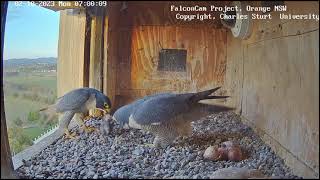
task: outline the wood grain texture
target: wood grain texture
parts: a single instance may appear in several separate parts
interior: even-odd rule
[[[223,88],[226,89],[226,94],[230,96],[232,96],[231,97],[227,99],[226,104],[232,107],[235,107],[237,113],[241,114],[242,108],[241,110],[243,78],[244,65],[243,67],[244,59],[243,55],[244,49],[244,48],[243,44],[241,40],[233,37],[232,33],[229,31],[227,34],[227,62],[226,69],[225,82]]]
[[[174,1],[170,2],[166,2],[164,7],[163,10],[164,10],[165,24],[170,25],[191,26],[195,28],[204,27],[216,28],[220,28],[223,26],[222,25],[219,18],[220,12],[216,11],[211,11],[210,8],[212,6],[220,7],[224,7],[226,5],[230,4],[230,2],[224,1]],[[201,15],[206,14],[211,14],[211,20],[202,20],[202,21],[197,19],[190,21],[184,21],[176,18],[177,12],[181,15],[193,15],[197,14]],[[197,6],[201,7],[205,7],[208,9],[205,11],[171,11],[171,6],[176,7],[181,7],[179,6],[188,7],[193,7]]]
[[[244,69],[244,73],[242,101],[243,114],[252,124],[265,133],[262,137],[287,163],[294,171],[297,174],[304,177],[319,177],[319,87],[319,48],[319,22],[314,20],[281,20],[279,17],[279,12],[272,12],[273,17],[272,21],[254,21],[253,32],[250,38],[242,42]],[[319,2],[285,2],[288,9],[287,13],[298,14],[319,13]]]
[[[105,29],[104,34],[104,53],[103,72],[104,76],[103,83],[103,90],[104,94],[108,96],[110,98],[113,108],[115,103],[116,87],[116,62],[118,61],[119,57],[118,52],[119,30],[118,25],[119,27],[119,20],[120,8],[121,2],[109,2],[106,12],[107,12],[107,16],[105,17],[104,26]]]
[[[193,92],[214,87],[219,85],[223,85],[226,66],[226,31],[222,29],[181,27],[177,26],[139,26],[132,29],[130,37],[123,35],[121,43],[126,49],[129,43],[131,43],[131,52],[119,53],[120,57],[117,68],[118,95],[124,96],[127,98],[132,99],[154,93],[159,92]],[[177,49],[187,49],[187,67],[186,72],[180,72],[158,71],[157,67],[159,59],[159,52],[162,48]],[[224,90],[219,92],[224,94]]]
[[[226,31],[223,29],[215,29],[212,27],[220,27],[220,21],[215,21],[204,23],[197,21],[194,23],[180,23],[174,20],[176,14],[171,12],[170,5],[194,6],[193,5],[205,6],[209,9],[211,4],[218,6],[226,4],[226,2],[139,2],[134,2],[118,3],[119,10],[110,9],[109,14],[114,14],[118,21],[114,23],[108,22],[109,25],[113,25],[115,27],[109,28],[108,37],[105,37],[105,42],[109,41],[109,45],[117,48],[118,53],[112,56],[112,60],[105,61],[105,69],[107,69],[104,76],[107,79],[111,78],[108,85],[104,81],[104,86],[110,86],[107,94],[113,93],[116,97],[115,103],[122,105],[131,100],[147,95],[159,92],[193,92],[223,84],[226,64]],[[166,72],[164,73],[157,71],[157,65],[161,48],[178,48],[187,49],[187,72]],[[111,68],[115,63],[111,61],[116,61],[116,69]],[[225,90],[220,90],[219,94],[225,94]],[[118,40],[110,40],[106,40],[111,37]],[[116,76],[111,73],[116,71]],[[107,47],[104,53],[108,53]],[[110,47],[109,54],[112,51]]]
[[[150,1],[148,2],[130,1],[126,3],[127,8],[122,10],[121,13],[123,17],[120,23],[120,27],[145,26],[160,26],[169,25],[167,26],[175,25],[191,27],[198,28],[203,26],[206,27],[217,28],[222,26],[221,22],[216,18],[220,15],[216,12],[210,10],[211,5],[219,6],[223,6],[230,3],[225,1],[214,1],[209,2],[201,1],[193,2],[189,1],[173,1],[169,2],[163,1]],[[176,19],[176,14],[178,13],[184,15],[196,14],[199,12],[190,12],[186,11],[182,12],[175,11],[171,11],[171,6],[179,7],[180,5],[182,6],[189,7],[197,5],[203,7],[207,7],[207,11],[202,11],[198,14],[210,14],[217,19],[216,20],[199,21],[201,20],[185,21]]]
[[[319,105],[318,75],[319,73],[318,62],[319,56],[318,52],[315,48],[319,46],[319,39],[318,32],[312,32],[305,35],[281,38],[251,45],[248,46],[245,64],[243,92],[243,115],[254,122],[256,126],[264,130],[281,144],[288,149],[295,155],[315,170],[319,168],[319,163],[318,158],[314,158],[319,155],[319,115],[318,111]]]
[[[105,8],[98,8],[93,11],[94,16],[89,19],[91,20],[90,27],[91,27],[90,32],[90,50],[89,57],[90,55],[89,68],[89,87],[94,88],[100,91],[104,90],[103,89],[103,52],[104,22],[104,12]],[[101,111],[96,109],[89,110],[89,114],[95,116],[99,116],[103,113]]]
[[[274,151],[284,159],[287,165],[291,167],[296,174],[301,176],[310,178],[319,177],[319,87],[319,48],[319,22],[314,20],[284,20],[279,18],[279,12],[272,12],[273,19],[268,21],[263,21],[259,20],[253,21],[253,33],[249,39],[241,41],[228,36],[227,47],[227,67],[225,84],[227,92],[233,97],[227,100],[227,104],[237,106],[237,110],[247,119],[250,125],[256,129],[262,139],[271,146]],[[288,9],[287,13],[298,14],[319,13],[319,2],[285,2]]]
[[[286,36],[292,36],[301,34],[319,29],[319,21],[313,20],[296,20],[280,19],[280,13],[286,14],[299,15],[309,14],[310,13],[319,14],[319,1],[310,1],[306,3],[301,1],[302,2],[296,1],[285,1],[285,5],[287,5],[287,11],[283,12],[271,12],[272,20],[253,20],[253,31],[249,39],[244,42],[249,44],[271,39],[280,38]],[[257,2],[252,2],[250,3],[257,6],[260,4]]]
[[[81,11],[68,10],[64,10],[60,12],[59,40],[58,47],[57,77],[57,81],[58,97],[73,89],[85,86],[84,85],[84,78],[85,40],[86,18],[85,12]]]
[[[91,30],[90,51],[90,64],[89,83],[89,87],[91,87],[102,91],[103,87],[101,86],[103,86],[102,81],[103,83],[103,35],[104,21],[103,10],[105,9],[98,9],[100,15],[92,17],[91,24]]]

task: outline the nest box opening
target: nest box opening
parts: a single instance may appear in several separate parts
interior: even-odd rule
[[[162,49],[161,51],[160,49],[159,56],[158,71],[172,71],[185,72],[186,70],[186,64],[187,50],[183,49]]]

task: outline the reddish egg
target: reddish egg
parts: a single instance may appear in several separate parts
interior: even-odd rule
[[[231,147],[228,152],[228,159],[232,161],[239,161],[243,159],[243,157],[241,149],[238,147]]]
[[[218,148],[218,154],[220,155],[218,159],[219,160],[228,160],[228,149],[223,147],[219,147],[221,148]]]

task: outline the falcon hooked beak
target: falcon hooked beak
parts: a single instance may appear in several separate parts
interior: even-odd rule
[[[101,108],[96,107],[96,109],[97,109],[103,112],[103,114],[108,114],[112,111],[111,110],[110,106],[106,103],[104,103],[104,105],[103,109]]]

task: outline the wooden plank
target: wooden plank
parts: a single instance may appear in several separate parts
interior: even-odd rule
[[[126,3],[127,8],[121,11],[121,17],[122,21],[120,23],[120,27],[145,26],[149,26],[153,25],[154,26],[175,25],[193,27],[195,28],[204,27],[202,26],[214,28],[223,27],[218,17],[219,13],[210,10],[211,5],[219,6],[223,6],[231,2],[219,1],[211,2],[199,1],[195,2],[187,1],[175,1],[171,2],[155,1],[142,2],[136,1],[130,1]],[[202,7],[206,7],[208,11],[199,12],[199,14],[211,14],[211,16],[216,18],[215,20],[211,19],[212,20],[199,21],[201,20],[185,21],[176,19],[176,15],[177,13],[185,15],[196,14],[198,13],[194,12],[190,12],[186,11],[182,12],[176,11],[171,11],[171,6],[179,7],[179,5],[189,7],[197,5]]]
[[[118,52],[119,31],[118,27],[121,2],[109,2],[106,12],[107,12],[107,16],[105,17],[104,26],[105,30],[104,31],[104,51],[103,74],[103,91],[110,99],[113,107],[115,107],[116,84],[116,63],[119,59]]]
[[[98,8],[92,13],[96,14],[91,18],[90,19],[91,21],[90,26],[91,24],[90,49],[90,53],[89,82],[89,87],[94,88],[101,91],[103,90],[103,39],[104,17],[104,8]],[[89,111],[89,114],[97,116],[101,115],[99,110],[94,109]]]
[[[217,28],[221,28],[222,26],[219,15],[221,14],[217,11],[211,11],[210,8],[212,6],[216,6],[223,7],[226,5],[230,4],[230,2],[224,1],[171,1],[173,2],[168,2],[164,3],[165,5],[163,8],[165,20],[165,24],[168,25],[176,25],[192,27],[196,28],[203,27]],[[210,15],[212,19],[208,19],[204,20],[195,19],[191,21],[184,21],[176,17],[177,14],[184,15],[193,15],[197,14],[202,15],[206,14],[207,15],[211,14]],[[197,6],[200,7],[204,7],[208,10],[204,11],[198,11],[200,12],[192,11],[172,11],[171,9],[172,5],[174,7],[193,7]]]
[[[228,32],[227,35],[227,60],[226,71],[224,89],[226,89],[226,94],[230,96],[232,96],[231,97],[227,99],[226,104],[232,107],[235,107],[237,113],[241,114],[242,89],[243,81],[243,66],[244,56],[243,58],[244,47],[241,40],[237,38],[234,38],[231,32]]]
[[[122,67],[118,66],[118,75],[130,72],[130,79],[126,78],[127,82],[120,83],[120,89],[148,89],[162,91],[188,92],[193,91],[197,91],[219,85],[223,85],[226,63],[226,31],[222,29],[203,28],[203,29],[172,26],[141,26],[139,27],[134,27],[132,31],[132,37],[130,58],[123,58],[131,61],[126,63],[122,61]],[[159,52],[161,48],[182,49],[187,49],[187,67],[186,72],[165,72],[156,70],[159,58]]]
[[[290,150],[284,147],[276,140],[270,135],[266,133],[263,129],[259,128],[251,121],[242,116],[241,117],[241,121],[245,124],[251,127],[264,142],[271,147],[274,152],[282,158],[284,159],[285,164],[292,168],[293,169],[293,173],[301,176],[307,178],[318,178],[319,174],[313,171],[300,160],[296,158],[296,156],[290,152]]]
[[[319,103],[318,99],[319,95],[318,83],[319,63],[319,38],[318,34],[319,30],[319,21],[313,20],[284,20],[279,18],[280,12],[272,12],[273,19],[268,21],[255,20],[253,26],[253,32],[250,38],[239,43],[237,40],[228,41],[228,52],[234,51],[228,54],[226,82],[229,92],[232,91],[232,101],[236,98],[236,102],[228,102],[226,103],[236,104],[240,101],[240,107],[237,104],[238,110],[242,106],[242,114],[254,126],[260,131],[262,139],[271,146],[273,150],[285,160],[288,166],[292,167],[295,174],[305,177],[319,177],[319,115],[318,111]],[[319,2],[285,2],[288,9],[284,14],[306,14],[310,13],[319,14]],[[242,69],[240,61],[233,61],[233,58],[237,58],[244,63]],[[238,83],[243,84],[243,90],[239,89]],[[241,68],[244,74],[237,73]],[[237,94],[234,97],[233,92]]]
[[[67,92],[73,89],[85,86],[84,76],[85,72],[85,59],[86,21],[86,15],[84,11],[72,10],[62,10],[60,16],[60,25],[58,49],[57,76],[58,96],[61,96]]]
[[[249,39],[248,38],[245,42],[248,44],[259,42],[272,39],[279,38],[285,36],[292,36],[302,34],[306,32],[310,32],[319,29],[319,21],[307,19],[305,20],[292,20],[280,19],[280,13],[296,15],[302,15],[311,13],[315,14],[319,14],[319,1],[300,2],[298,1],[285,1],[285,5],[287,5],[287,12],[271,12],[272,20],[253,20],[253,31]]]
[[[83,87],[89,87],[89,83],[90,79],[89,80],[90,70],[90,56],[91,36],[91,18],[88,14],[88,12],[86,12],[86,23],[85,27],[84,50],[84,57],[83,68],[83,72],[81,76],[82,76],[83,80]]]
[[[126,98],[137,98],[149,93],[164,92],[164,91],[177,92],[193,92],[224,84],[226,61],[226,31],[223,29],[213,29],[218,21],[213,21],[213,23],[195,23],[191,25],[190,23],[179,23],[172,21],[173,14],[169,12],[170,10],[170,4],[175,3],[175,5],[195,5],[195,3],[185,2],[126,2],[127,9],[120,10],[119,27],[118,56],[116,65],[116,96],[126,102]],[[164,73],[157,71],[157,65],[159,57],[159,52],[161,48],[180,48],[188,50],[187,65],[187,72],[168,72]],[[199,3],[205,6],[226,4],[224,2],[216,2],[212,3],[204,2]],[[219,93],[224,94],[227,92],[223,89]],[[134,94],[140,92],[148,92],[146,93]]]
[[[120,87],[127,87],[128,85],[127,83],[130,81],[131,77],[130,69],[131,59],[130,61],[131,55],[131,48],[132,30],[130,29],[122,29],[118,32],[120,33],[119,40],[119,47],[121,47],[121,51],[119,51],[119,60],[117,63],[117,87],[116,85],[117,91],[117,95],[119,95],[120,89]]]
[[[243,105],[243,115],[254,123],[258,128],[262,129],[269,135],[279,142],[282,146],[288,149],[301,162],[305,164],[306,169],[297,168],[299,165],[290,164],[298,174],[307,177],[314,177],[314,172],[319,175],[319,158],[314,158],[319,156],[319,115],[318,111],[319,105],[319,88],[318,90],[319,72],[318,62],[319,56],[319,30],[301,35],[285,37],[261,42],[248,45],[244,65]]]
[[[13,170],[13,165],[11,157],[11,153],[9,143],[5,113],[4,102],[4,97],[3,88],[1,88],[1,179],[13,179],[18,177]],[[1,3],[1,55],[1,73],[3,73],[3,66],[4,62],[3,55],[4,42],[5,28],[7,11],[8,3],[7,1]],[[3,75],[1,75],[1,84],[3,84]]]
[[[203,29],[198,28],[175,26],[140,26],[120,30],[119,51],[119,58],[117,64],[117,104],[122,105],[142,96],[163,92],[195,92],[201,90],[224,85],[226,62],[226,31],[222,29],[213,29],[208,27]],[[157,66],[159,59],[159,51],[163,48],[187,49],[187,68],[186,72],[161,72],[157,70]],[[226,90],[224,88],[217,93],[226,94]],[[223,100],[216,100],[213,102],[223,103]]]
[[[91,26],[91,33],[90,54],[90,68],[89,83],[89,87],[95,88],[102,91],[103,68],[103,33],[104,21],[104,17],[103,13],[104,9],[98,9],[100,15],[92,17]]]

